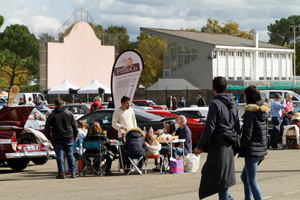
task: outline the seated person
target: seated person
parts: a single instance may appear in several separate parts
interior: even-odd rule
[[[294,113],[293,111],[289,111],[286,116],[285,114],[283,118],[283,119],[280,125],[280,136],[282,136],[284,131],[284,126],[290,125],[293,115],[294,117]]]
[[[176,131],[175,135],[179,135],[179,139],[185,139],[184,146],[183,148],[182,143],[179,144],[179,146],[175,147],[172,148],[172,156],[175,160],[177,157],[177,155],[183,155],[183,149],[184,147],[184,152],[186,156],[188,153],[192,153],[192,145],[191,132],[189,128],[186,124],[186,117],[182,115],[181,115],[177,117],[176,122],[179,126],[179,127]]]
[[[126,133],[125,152],[125,160],[127,164],[127,168],[126,173],[128,173],[130,169],[130,162],[128,158],[128,157],[133,158],[138,158],[142,156],[145,157],[145,153],[144,146],[145,148],[144,140],[144,136],[145,138],[144,132],[139,129],[131,129],[130,131]],[[138,166],[141,170],[143,164],[142,162],[139,162]]]
[[[148,155],[159,155],[160,153],[161,148],[161,144],[156,140],[152,134],[148,133],[147,133],[145,137],[145,154]],[[156,167],[152,170],[156,171],[160,170],[160,169],[158,165],[159,160],[157,159],[155,159],[155,163]]]
[[[41,113],[40,115],[36,112],[34,112],[34,118],[35,120],[46,121],[46,120],[45,116]]]
[[[73,152],[75,153],[79,153],[79,143],[83,143],[84,140],[86,136],[88,131],[86,127],[88,126],[88,124],[81,120],[80,119],[77,123],[78,129],[77,141],[76,142],[74,142],[78,144],[74,144],[74,148]],[[77,157],[77,156],[78,155],[74,156]]]
[[[162,129],[157,130],[155,133],[160,133],[162,131],[163,134],[166,134],[175,135],[175,125],[173,121],[169,121],[165,123],[165,127]],[[166,157],[170,148],[169,145],[165,144],[166,145],[163,145],[160,151],[160,154],[164,155],[164,157]],[[152,170],[156,171],[155,169]],[[155,164],[157,164],[156,162]]]
[[[296,113],[295,116],[292,116],[292,120],[290,124],[291,125],[297,125],[300,130],[300,113]]]
[[[87,134],[85,138],[85,142],[94,142],[99,141],[103,142],[103,140],[105,140],[103,149],[102,150],[101,154],[106,161],[105,174],[107,176],[115,175],[111,172],[111,168],[112,162],[114,159],[116,150],[113,149],[116,147],[111,146],[109,139],[107,138],[105,134],[102,133],[102,129],[99,123],[100,122],[93,122],[92,126],[88,134]],[[94,166],[97,172],[100,172],[100,165],[101,165],[99,156],[94,158],[95,162],[94,161]],[[100,155],[100,150],[99,153]]]

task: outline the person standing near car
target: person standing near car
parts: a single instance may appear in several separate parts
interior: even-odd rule
[[[170,94],[169,98],[168,98],[166,103],[167,105],[168,110],[171,110],[173,107],[173,100],[171,95]]]
[[[255,200],[261,200],[262,198],[261,191],[257,183],[257,167],[259,163],[263,160],[267,154],[267,136],[268,128],[267,123],[268,119],[269,107],[268,103],[262,101],[260,93],[258,89],[254,86],[248,86],[244,92],[246,104],[245,108],[245,112],[243,116],[243,129],[242,136],[240,140],[240,148],[239,157],[245,157],[245,164],[241,174],[241,179],[244,185],[245,200],[251,200],[252,194]]]
[[[178,101],[178,107],[180,108],[184,108],[185,106],[185,100],[182,95],[181,97]]]
[[[56,155],[56,159],[58,170],[58,175],[55,177],[58,179],[65,179],[64,167],[63,160],[64,153],[66,154],[69,169],[71,174],[71,178],[75,178],[75,161],[73,155],[73,145],[76,140],[78,132],[77,125],[74,117],[72,113],[68,109],[62,108],[64,102],[60,99],[54,99],[54,109],[47,119],[45,127],[45,133],[47,138],[51,141],[55,151]],[[52,132],[52,137],[51,135]]]
[[[37,97],[37,101],[35,105],[35,107],[36,105],[38,110],[39,110],[43,108],[43,101],[41,101],[41,97]]]
[[[113,116],[112,123],[112,127],[118,131],[118,137],[121,138],[122,138],[122,133],[121,129],[122,129],[126,132],[130,130],[130,129],[134,129],[137,128],[137,124],[134,111],[133,110],[130,106],[130,98],[126,96],[123,96],[121,99],[121,107],[118,108],[114,111]]]
[[[227,80],[223,77],[214,77],[212,89],[213,90],[214,98],[210,103],[207,118],[204,129],[198,141],[197,147],[194,150],[195,155],[201,154],[204,151],[208,152],[207,159],[203,167],[199,191],[199,198],[202,199],[212,195],[218,192],[220,200],[228,200],[233,199],[228,189],[230,187],[236,184],[235,176],[234,155],[233,149],[231,143],[224,137],[229,134],[233,136],[240,133],[240,127],[238,109],[233,99],[233,94],[225,94],[227,87]]]
[[[282,102],[280,102],[280,99],[281,97],[279,93],[276,93],[274,96],[274,100],[271,105],[271,112],[273,128],[271,134],[271,146],[273,149],[277,149],[278,139],[279,134],[280,136],[279,128],[280,122],[280,118],[282,114],[282,108],[283,110],[286,106],[286,102],[284,98]]]
[[[293,106],[293,104],[291,100],[292,98],[292,94],[290,93],[289,92],[286,96],[285,101],[286,99],[286,106],[282,109],[282,113],[281,118],[282,120],[284,116],[288,114],[289,111],[294,111]],[[280,103],[283,104],[283,102]]]
[[[34,106],[36,105],[32,102],[32,98],[30,96],[28,99],[28,103],[27,101],[25,105],[28,106]]]
[[[199,108],[200,107],[205,107],[206,105],[205,101],[201,95],[199,94],[197,98],[198,100],[197,104]]]
[[[121,142],[122,140],[122,130],[124,130],[124,132],[128,132],[131,129],[135,129],[137,128],[137,124],[135,115],[134,111],[130,106],[130,98],[126,96],[123,96],[121,99],[121,107],[118,108],[114,111],[113,116],[112,123],[112,127],[118,131],[118,137]],[[121,147],[121,151],[123,156],[123,165],[120,166],[124,166],[124,164],[125,148],[123,144]],[[120,162],[121,164],[121,159]]]

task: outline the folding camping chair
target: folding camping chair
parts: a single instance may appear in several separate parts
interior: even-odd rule
[[[127,174],[127,176],[132,172],[137,171],[140,175],[144,174],[141,172],[143,171],[139,169],[138,166],[139,162],[143,162],[142,161],[144,157],[145,156],[140,156],[142,157],[130,157],[126,158],[130,161],[130,168]]]
[[[158,158],[160,159],[160,174],[162,174],[162,169],[165,168],[164,165],[164,156],[161,154],[157,154],[159,155],[146,155],[145,166],[145,174],[148,174],[148,167],[147,169],[148,165],[148,159],[155,158],[155,159]]]
[[[291,148],[294,148],[293,140],[296,140],[295,144],[297,149],[298,146],[299,148],[299,142],[300,144],[299,137],[299,130],[298,126],[294,125],[287,125],[289,126],[284,126],[284,130],[283,134],[282,139],[283,146],[287,146]],[[288,143],[287,141],[288,139]]]
[[[108,138],[104,135],[96,134],[90,134],[88,135],[87,135],[84,142],[83,141],[83,146],[86,150],[83,154],[82,158],[85,165],[86,165],[83,169],[82,174],[83,176],[88,172],[90,171],[94,173],[94,175],[102,176],[101,164],[105,153],[106,153],[106,149],[105,145],[104,145]],[[100,168],[98,172],[94,167],[95,160],[100,162]]]

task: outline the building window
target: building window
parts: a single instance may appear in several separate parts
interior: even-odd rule
[[[237,77],[237,80],[242,80],[242,77]]]
[[[245,80],[250,80],[250,77],[245,77]]]
[[[224,51],[219,51],[219,56],[226,56],[226,52]]]
[[[264,58],[264,53],[259,53],[259,57]]]
[[[286,55],[284,54],[280,55],[283,57],[281,58],[286,58]]]
[[[228,80],[234,80],[234,77],[229,77]]]
[[[264,80],[264,77],[259,77],[259,80]]]
[[[279,58],[279,54],[277,53],[275,53],[274,56],[274,58]]]
[[[245,57],[250,57],[250,52],[245,52]]]
[[[272,78],[271,77],[267,77],[267,80],[272,80]]]
[[[287,80],[287,78],[286,77],[282,77],[282,80]]]
[[[242,57],[242,52],[236,52],[236,56],[238,57]]]
[[[271,58],[271,53],[267,53],[267,57],[270,58]]]
[[[274,80],[279,80],[279,77],[274,77]]]
[[[234,52],[233,51],[229,51],[228,54],[229,56],[233,57],[234,56]]]

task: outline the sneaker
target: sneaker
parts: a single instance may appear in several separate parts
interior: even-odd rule
[[[76,178],[76,177],[75,173],[71,173],[71,178]]]
[[[110,171],[108,171],[104,174],[107,176],[114,176],[115,174]]]
[[[63,173],[59,173],[56,177],[56,179],[65,179],[65,174]]]
[[[128,167],[125,171],[126,175],[127,174],[131,171],[130,170]]]

